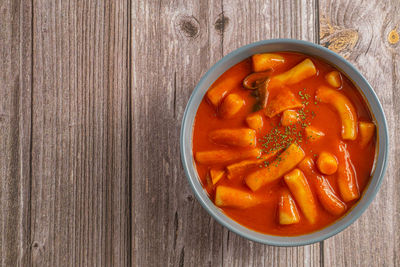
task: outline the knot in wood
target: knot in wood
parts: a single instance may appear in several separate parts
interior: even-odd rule
[[[394,44],[398,43],[399,41],[399,33],[397,31],[397,27],[395,28],[391,31],[389,32],[388,37],[388,42],[393,45]]]
[[[333,51],[341,54],[343,57],[348,58],[353,51],[359,39],[359,35],[357,31],[353,29],[345,29],[324,38],[323,42],[322,42],[324,46]]]
[[[199,34],[200,30],[200,26],[199,21],[193,16],[183,15],[178,17],[177,24],[178,31],[184,36],[191,39],[196,39]]]
[[[229,18],[224,16],[224,13],[220,13],[222,14],[219,14],[217,19],[214,24],[215,29],[221,36],[225,31],[226,29],[229,24]]]

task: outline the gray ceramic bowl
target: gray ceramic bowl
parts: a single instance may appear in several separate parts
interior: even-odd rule
[[[341,56],[319,45],[303,41],[288,39],[274,39],[261,41],[244,46],[228,54],[219,61],[203,76],[191,95],[184,114],[181,129],[180,142],[182,163],[189,182],[198,200],[211,216],[228,229],[248,239],[266,244],[280,246],[291,246],[306,245],[324,240],[342,231],[356,220],[368,207],[376,195],[382,182],[386,168],[388,153],[388,141],[387,125],[384,113],[380,103],[373,89],[360,72]],[[228,217],[210,200],[202,186],[196,170],[192,150],[192,136],[195,116],[200,103],[209,88],[218,77],[235,64],[257,53],[272,52],[277,51],[292,51],[310,55],[324,60],[343,72],[359,89],[369,106],[370,110],[377,127],[377,153],[375,161],[375,169],[371,180],[362,197],[354,208],[338,221],[331,225],[318,231],[304,235],[287,237],[268,235],[254,231],[243,226]]]

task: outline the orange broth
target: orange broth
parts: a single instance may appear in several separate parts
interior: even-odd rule
[[[284,63],[272,71],[271,76],[287,71],[305,59],[310,57],[317,70],[317,74],[296,84],[288,86],[295,96],[306,93],[311,96],[307,107],[309,114],[316,114],[307,117],[306,122],[325,133],[324,137],[314,143],[306,140],[299,144],[307,156],[311,156],[316,162],[316,157],[320,152],[327,151],[335,155],[338,155],[338,143],[342,141],[341,130],[341,119],[331,106],[314,100],[315,93],[318,87],[322,85],[328,86],[325,75],[336,69],[322,60],[302,54],[289,52],[276,53],[286,58]],[[252,193],[264,201],[260,204],[246,209],[227,207],[221,207],[222,211],[232,219],[244,226],[259,232],[273,235],[286,236],[301,235],[319,230],[331,224],[346,214],[338,215],[333,215],[326,211],[318,200],[313,184],[309,181],[316,203],[318,215],[316,223],[312,224],[307,221],[299,208],[300,219],[299,223],[288,225],[280,225],[277,217],[279,195],[280,189],[286,186],[283,179],[279,178],[278,180],[264,186]],[[218,109],[208,102],[206,95],[202,101],[196,115],[193,133],[193,154],[200,151],[215,150],[228,147],[224,145],[213,143],[208,136],[211,131],[218,129],[247,128],[246,116],[252,113],[256,100],[251,91],[242,86],[243,79],[252,72],[252,59],[248,58],[227,70],[214,84],[230,77],[240,78],[234,89],[229,92],[239,94],[245,101],[245,105],[233,118],[223,119],[218,114]],[[347,146],[356,174],[356,178],[361,196],[370,179],[375,155],[375,137],[366,147],[362,148],[357,139],[353,141],[343,141]],[[207,179],[210,168],[225,168],[226,164],[205,165],[196,162],[196,167],[204,189],[208,192],[210,199],[215,200],[215,187],[223,185],[251,192],[243,179],[250,173],[255,171],[263,165],[250,169],[240,176],[230,180],[225,176],[214,185],[210,185]],[[355,86],[342,74],[342,86],[338,90],[350,99],[356,110],[359,121],[373,121],[366,104]],[[257,142],[256,147],[261,148],[263,143],[262,138],[275,127],[279,125],[281,115],[279,114],[270,119],[264,115],[263,110],[257,111],[257,113],[262,114],[264,121],[264,127],[257,132]],[[339,195],[337,181],[337,173],[330,175],[325,175],[333,189]],[[355,200],[350,202],[346,202],[347,212],[359,201]]]

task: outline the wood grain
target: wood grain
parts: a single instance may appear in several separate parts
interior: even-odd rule
[[[361,218],[343,232],[324,242],[324,265],[329,266],[400,266],[400,235],[399,231],[400,213],[399,172],[400,156],[399,151],[400,139],[399,128],[400,100],[399,96],[400,88],[399,84],[400,70],[398,62],[400,47],[398,43],[390,43],[388,38],[390,32],[400,26],[400,17],[399,13],[400,3],[396,1],[328,1],[324,0],[319,3],[321,19],[320,29],[321,43],[348,58],[365,76],[375,90],[383,106],[388,121],[390,142],[389,150],[391,155],[386,175],[381,189],[376,198]]]
[[[226,230],[210,217],[194,198],[186,180],[179,158],[179,133],[181,120],[186,103],[197,82],[210,66],[228,52],[253,41],[275,37],[293,37],[312,41],[316,40],[315,29],[315,1],[293,1],[282,3],[277,1],[261,4],[257,2],[247,3],[240,1],[177,1],[172,4],[166,1],[134,2],[132,13],[133,39],[132,98],[133,129],[132,134],[133,152],[133,255],[132,262],[138,266],[205,266],[265,266],[276,265],[282,266],[296,264],[302,266],[319,265],[320,248],[318,244],[311,246],[295,248],[279,248],[266,246],[248,241]]]
[[[31,76],[32,72],[31,65],[32,39],[31,33],[32,29],[31,20],[32,8],[30,2],[9,0],[0,2],[0,54],[0,186],[0,266],[27,266],[30,261],[30,231],[29,227],[30,209],[29,205],[30,191],[30,155],[31,133]]]
[[[86,266],[115,265],[128,265],[130,260],[129,176],[129,137],[128,133],[129,107],[128,79],[129,75],[128,54],[128,8],[127,1],[53,1],[39,0],[34,2],[33,11],[33,56],[32,143],[31,218],[30,224],[32,248],[31,259],[33,266],[55,266],[78,265]]]

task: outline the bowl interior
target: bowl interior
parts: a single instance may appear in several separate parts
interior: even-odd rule
[[[220,223],[232,231],[248,239],[269,245],[288,246],[305,245],[321,241],[340,232],[356,220],[367,208],[375,196],[382,182],[386,166],[388,149],[388,137],[386,119],[380,103],[373,89],[362,75],[349,63],[339,55],[319,45],[303,41],[288,39],[276,39],[257,42],[240,48],[227,55],[214,65],[202,78],[193,92],[187,105],[182,122],[180,142],[182,163],[187,177],[196,197],[203,207]],[[195,116],[200,103],[208,89],[217,78],[234,65],[256,53],[276,52],[283,51],[298,52],[322,59],[343,72],[359,89],[370,109],[371,114],[377,126],[377,154],[375,160],[375,167],[372,178],[358,203],[343,217],[331,225],[318,231],[304,235],[287,237],[268,235],[254,231],[243,226],[228,217],[210,200],[202,186],[196,170],[192,150],[192,136]]]

